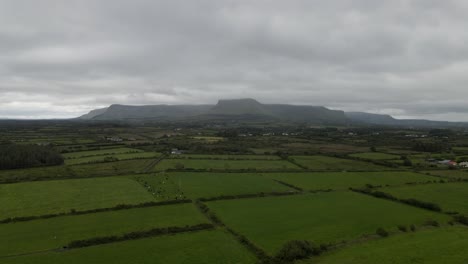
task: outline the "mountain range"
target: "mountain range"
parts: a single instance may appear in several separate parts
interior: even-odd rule
[[[332,110],[322,106],[295,105],[281,104],[263,104],[253,99],[249,98],[245,99],[219,100],[216,105],[149,105],[137,106],[114,104],[106,108],[97,109],[79,117],[76,119],[83,120],[139,120],[172,121],[183,121],[236,120],[280,121],[301,122],[320,125],[373,125],[394,126],[417,127],[468,127],[468,123],[456,122],[435,121],[414,119],[396,119],[389,115],[375,114],[360,112],[346,112],[339,110]]]

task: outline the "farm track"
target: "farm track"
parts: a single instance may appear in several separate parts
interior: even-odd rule
[[[158,164],[164,159],[168,156],[168,154],[164,154],[162,155],[156,159],[143,169],[143,173],[147,173],[151,171],[151,169],[155,167]]]

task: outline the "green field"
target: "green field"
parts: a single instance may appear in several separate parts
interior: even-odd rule
[[[203,231],[165,236],[122,242],[79,249],[61,252],[51,252],[19,257],[1,259],[3,264],[60,264],[64,263],[71,264],[96,263],[105,264],[126,264],[130,263],[147,264],[187,263],[208,264],[214,263],[233,264],[244,264],[257,263],[256,258],[229,235],[220,230],[213,231]]]
[[[382,264],[407,264],[420,263],[429,264],[452,263],[468,263],[468,228],[461,226],[449,227],[425,230],[412,233],[399,234],[388,238],[375,240],[371,241],[328,253],[321,257],[305,261],[299,262],[303,264],[373,264],[377,263]]]
[[[106,162],[106,159],[123,160],[143,159],[148,158],[155,158],[161,155],[160,153],[154,152],[137,152],[133,153],[129,153],[113,154],[94,156],[92,156],[77,158],[69,159],[65,160],[65,164],[67,165],[71,165],[91,163],[95,163]]]
[[[61,248],[74,240],[89,239],[87,238],[115,235],[119,235],[135,231],[144,231],[149,229],[176,226],[194,225],[207,222],[206,218],[191,204],[184,204],[170,205],[122,210],[72,216],[65,216],[31,221],[6,224],[0,224],[0,233],[2,237],[0,241],[0,258],[3,256],[21,254],[51,249]]]
[[[324,189],[341,190],[347,189],[350,187],[363,187],[368,184],[375,186],[396,185],[400,185],[412,182],[425,182],[435,180],[438,178],[411,172],[400,172],[384,171],[382,172],[317,172],[309,173],[305,172],[301,173],[261,173],[262,176],[273,179],[282,181],[307,190],[326,190]]]
[[[43,167],[23,169],[5,170],[0,170],[0,182],[16,181],[27,180],[33,180],[57,178],[57,179],[61,178],[72,177],[74,174],[70,167],[63,166],[52,166],[48,167]]]
[[[468,183],[445,183],[443,184],[432,184],[413,186],[409,186],[394,188],[384,188],[381,190],[399,198],[407,199],[412,198],[422,201],[435,203],[441,207],[443,211],[452,212],[457,212],[468,215]]]
[[[459,179],[457,178],[464,179],[468,179],[468,171],[466,170],[436,170],[432,171],[426,171],[422,173],[428,173],[428,174],[440,176],[445,177],[454,178]]]
[[[332,171],[341,171],[345,170],[354,171],[367,171],[365,170],[373,171],[390,170],[390,168],[373,164],[368,162],[337,158],[325,156],[291,156],[292,159],[299,164],[307,168],[312,170],[325,171],[327,170]]]
[[[280,157],[275,155],[220,155],[198,154],[181,154],[179,155],[171,155],[170,158],[175,159],[206,159],[225,160],[280,160]]]
[[[103,149],[88,151],[83,151],[67,153],[63,154],[64,159],[72,159],[86,157],[96,156],[111,155],[115,154],[134,153],[143,152],[142,150],[138,149],[122,147],[118,148]]]
[[[142,171],[150,165],[155,159],[137,159],[135,160],[127,160],[112,162],[66,166],[59,166],[43,167],[23,169],[5,170],[0,171],[0,182],[19,181],[31,181],[47,179],[52,179],[94,177],[117,175],[136,173]]]
[[[269,253],[274,253],[287,241],[296,239],[313,241],[317,243],[338,242],[344,240],[355,239],[365,234],[373,234],[377,228],[381,227],[390,230],[396,230],[399,224],[407,225],[412,224],[419,225],[430,219],[445,222],[451,218],[448,216],[409,206],[385,200],[350,192],[333,192],[327,193],[289,196],[285,197],[271,197],[211,202],[207,203],[224,223],[236,231],[242,234]]]
[[[354,157],[366,159],[375,160],[392,160],[399,159],[400,157],[400,156],[392,154],[383,153],[379,152],[369,152],[365,153],[358,153],[349,155],[349,156]]]
[[[299,167],[287,161],[283,160],[274,160],[270,161],[266,160],[214,160],[176,159],[167,159],[162,161],[154,167],[153,171],[163,171],[163,170],[180,168],[187,169],[210,170],[210,169],[217,170],[261,170],[300,170]]]
[[[72,209],[79,210],[86,210],[90,209],[111,207],[121,204],[135,204],[154,200],[153,196],[148,192],[137,182],[131,179],[123,177],[109,177],[107,178],[79,179],[75,180],[63,180],[6,184],[0,185],[0,205],[0,215],[2,219],[10,217],[27,216],[31,216],[63,212],[67,212]]]
[[[254,173],[212,173],[202,172],[198,173],[192,172],[176,172],[172,173],[160,173],[147,176],[136,176],[147,182],[151,185],[156,192],[156,196],[161,199],[174,197],[179,194],[190,198],[213,197],[223,195],[252,194],[263,192],[280,192],[295,191],[288,187]]]
[[[112,162],[78,165],[74,165],[70,167],[74,174],[79,177],[94,177],[115,175],[119,175],[135,173],[141,172],[151,164],[155,159],[137,159],[135,160],[127,160]]]

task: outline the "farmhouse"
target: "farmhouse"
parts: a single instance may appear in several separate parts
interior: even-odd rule
[[[440,163],[438,164],[441,164],[449,166],[456,166],[457,164],[457,162],[450,160],[443,160],[438,162]]]
[[[182,151],[176,148],[175,148],[171,150],[171,154],[175,155],[179,155],[182,154]]]

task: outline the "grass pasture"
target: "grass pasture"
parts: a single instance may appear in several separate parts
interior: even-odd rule
[[[77,178],[96,177],[118,175],[137,173],[142,171],[150,165],[155,159],[136,159],[134,160],[126,160],[111,162],[84,164],[65,166],[54,166],[23,169],[5,170],[0,171],[0,182],[32,181],[69,178]]]
[[[112,207],[121,204],[136,204],[155,200],[152,195],[145,190],[139,183],[131,179],[123,177],[108,177],[102,178],[65,180],[30,182],[0,185],[0,205],[0,215],[2,219],[10,217],[28,216],[32,216],[56,213],[67,212],[72,209],[79,210],[86,210],[100,208]]]
[[[120,148],[109,148],[97,150],[85,151],[73,152],[62,154],[65,159],[71,159],[87,157],[98,156],[102,156],[119,154],[130,153],[134,153],[143,152],[142,150],[138,149],[122,147],[118,147]]]
[[[301,188],[305,190],[325,190],[329,189],[336,190],[345,190],[352,186],[354,188],[363,187],[368,184],[375,186],[396,185],[401,185],[406,183],[419,182],[425,182],[435,180],[438,178],[411,172],[381,171],[383,172],[312,172],[284,173],[262,173],[261,175],[265,177],[285,182]]]
[[[79,177],[94,177],[115,175],[119,175],[136,173],[141,172],[151,164],[155,159],[137,159],[135,160],[127,160],[112,162],[98,163],[92,164],[74,165],[70,167],[74,174]]]
[[[132,152],[134,153],[129,153],[113,154],[93,156],[83,157],[65,160],[65,164],[68,165],[84,164],[91,163],[99,163],[106,162],[106,159],[125,160],[142,159],[155,158],[161,155],[159,154],[161,153],[153,152]]]
[[[206,170],[276,170],[302,170],[299,167],[287,161],[283,160],[271,160],[273,161],[265,160],[208,160],[174,159],[166,159],[163,160],[153,168],[153,171],[162,171],[170,169],[183,169]]]
[[[391,170],[391,168],[386,167],[373,164],[368,162],[346,159],[324,156],[320,156],[292,156],[290,157],[297,163],[307,168],[312,170],[323,171],[341,171],[345,170],[354,171],[367,171],[365,170],[374,171]]]
[[[333,192],[328,193],[247,199],[209,202],[207,204],[225,224],[246,237],[269,253],[274,254],[287,241],[296,239],[301,240],[308,240],[320,243],[338,242],[344,240],[355,239],[365,234],[374,234],[376,229],[380,227],[390,230],[396,230],[398,224],[407,225],[412,224],[419,225],[429,219],[445,222],[450,218],[448,216],[393,202],[350,192]]]
[[[400,159],[400,156],[392,154],[383,153],[379,152],[366,152],[364,153],[360,153],[350,154],[349,156],[353,157],[366,159],[373,160],[391,160]]]
[[[156,192],[156,197],[160,199],[173,198],[179,195],[185,196],[189,198],[205,198],[223,195],[253,194],[263,192],[282,192],[295,191],[288,187],[254,173],[217,173],[195,172],[175,172],[171,173],[160,173],[147,176],[135,176],[151,185]]]
[[[131,209],[88,214],[72,216],[65,216],[31,221],[6,224],[0,224],[0,233],[2,237],[0,241],[0,257],[10,255],[22,254],[52,249],[60,248],[75,240],[88,239],[94,237],[98,237],[122,234],[135,231],[143,231],[155,228],[160,228],[174,226],[194,225],[207,222],[206,218],[197,210],[193,204],[184,204],[170,205]]]
[[[33,180],[50,179],[54,179],[54,178],[58,179],[62,178],[73,177],[74,173],[69,167],[65,166],[50,166],[48,167],[42,167],[22,169],[4,170],[0,170],[0,182],[8,182],[26,180],[35,181]]]
[[[461,226],[456,226],[418,231],[414,233],[407,233],[395,235],[388,238],[380,239],[371,241],[328,253],[321,257],[299,262],[303,264],[373,264],[377,263],[382,264],[407,264],[420,263],[429,264],[452,263],[468,263],[468,228]]]
[[[393,188],[383,188],[382,191],[389,193],[398,198],[408,199],[413,198],[422,201],[435,203],[441,207],[443,211],[452,212],[457,212],[468,215],[468,183],[445,183],[443,184],[432,184],[413,186],[408,186]]]
[[[143,264],[190,263],[209,264],[213,263],[234,264],[252,264],[257,262],[254,256],[228,234],[220,230],[212,230],[208,231],[203,231],[142,239],[109,244],[61,252],[50,252],[32,255],[2,259],[2,264],[60,264],[64,263],[71,264],[93,263],[108,264],[119,264],[134,263]]]
[[[422,173],[427,173],[433,175],[451,178],[460,179],[468,179],[468,171],[466,170],[436,170],[432,171],[426,171]]]
[[[199,154],[181,154],[179,155],[173,155],[169,158],[176,159],[205,159],[224,160],[280,160],[280,157],[275,155],[221,155]]]

